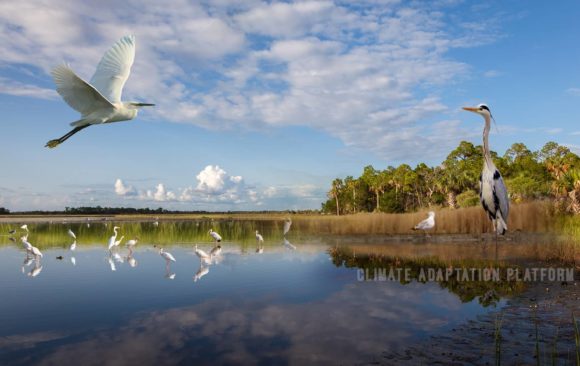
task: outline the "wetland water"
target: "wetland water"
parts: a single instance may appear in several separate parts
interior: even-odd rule
[[[416,270],[420,267],[446,268],[451,265],[490,266],[495,257],[516,259],[525,257],[522,246],[535,244],[514,244],[510,250],[502,243],[498,252],[477,242],[431,243],[423,238],[402,243],[385,241],[377,237],[353,238],[327,237],[291,230],[285,241],[282,235],[283,223],[226,220],[213,222],[200,220],[176,222],[90,222],[63,224],[29,224],[28,241],[40,249],[44,256],[37,260],[27,255],[19,239],[23,231],[0,237],[0,365],[55,364],[109,365],[210,364],[343,364],[390,363],[394,355],[405,354],[410,348],[447,334],[469,322],[505,308],[509,300],[526,291],[525,284],[470,283],[464,284],[449,281],[417,281]],[[411,268],[411,281],[359,281],[359,268],[388,268],[393,266]],[[215,246],[207,232],[211,227],[223,236],[222,252],[209,263],[202,263],[194,252],[194,244],[208,253]],[[125,240],[140,237],[132,255],[123,243],[109,252],[106,247],[115,225]],[[177,259],[168,265],[157,251],[161,246]],[[70,227],[77,235],[75,251],[69,249],[74,240],[66,234]],[[0,224],[0,231],[6,233],[20,225]],[[254,233],[258,228],[266,241],[258,246]],[[493,337],[488,340],[490,353],[494,348]]]

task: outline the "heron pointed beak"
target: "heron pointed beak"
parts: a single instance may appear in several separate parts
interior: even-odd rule
[[[478,111],[478,109],[473,107],[464,107],[461,109],[468,111],[477,113]]]
[[[149,103],[130,103],[134,106],[138,107],[151,106],[155,106],[155,104]]]

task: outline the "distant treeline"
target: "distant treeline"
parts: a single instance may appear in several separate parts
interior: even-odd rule
[[[209,215],[210,214],[266,214],[270,213],[287,214],[305,214],[318,212],[314,210],[268,211],[229,211],[219,212],[200,210],[185,211],[181,210],[168,210],[160,207],[156,209],[146,208],[118,207],[105,207],[98,206],[94,207],[65,207],[65,211],[45,211],[41,210],[14,212],[11,214],[24,215],[124,215],[138,214],[147,215],[176,214]],[[8,209],[0,206],[0,215],[5,215],[12,213]]]
[[[483,164],[482,147],[463,140],[438,167],[430,167],[422,163],[413,168],[406,164],[402,164],[397,167],[389,166],[383,170],[376,169],[370,165],[364,168],[361,176],[357,178],[348,176],[343,179],[337,178],[332,182],[327,201],[322,204],[322,211],[339,215],[361,212],[386,212],[391,213],[410,212],[429,207],[467,207],[479,204],[479,178]],[[580,157],[572,152],[566,147],[553,142],[547,142],[540,150],[532,152],[522,143],[515,143],[501,156],[492,151],[492,158],[504,178],[511,202],[521,202],[540,199],[553,199],[560,210],[576,213],[580,213]]]

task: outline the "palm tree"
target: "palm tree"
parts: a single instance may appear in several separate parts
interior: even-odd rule
[[[343,183],[342,179],[338,178],[336,178],[332,183],[332,187],[330,193],[331,196],[334,197],[336,204],[336,213],[338,217],[340,214],[339,200],[339,196],[343,187]]]

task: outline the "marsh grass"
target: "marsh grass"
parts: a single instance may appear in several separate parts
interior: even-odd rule
[[[383,234],[391,235],[415,233],[411,229],[419,222],[427,217],[426,210],[425,212],[398,214],[376,213],[361,213],[353,215],[335,216],[315,216],[305,217],[299,216],[295,218],[294,225],[302,230],[320,233],[344,235]],[[456,209],[441,209],[436,211],[436,226],[429,234],[469,234],[478,235],[491,232],[492,228],[491,223],[481,207],[471,207]],[[525,232],[529,233],[548,232],[553,228],[555,220],[554,212],[551,203],[539,201],[512,205],[508,223],[511,232]]]

